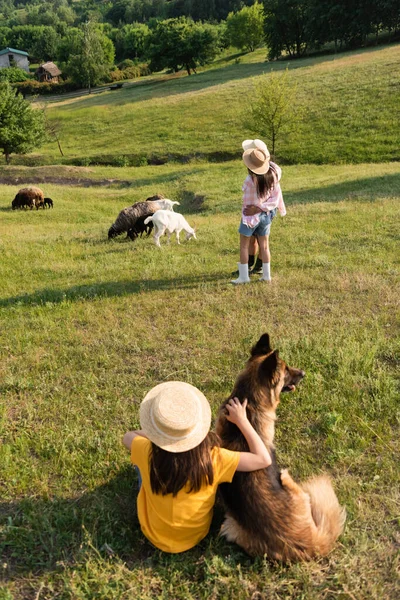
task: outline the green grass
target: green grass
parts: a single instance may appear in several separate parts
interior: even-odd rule
[[[40,599],[231,599],[394,599],[398,597],[399,498],[399,451],[398,366],[399,362],[398,239],[400,168],[396,163],[349,166],[293,166],[284,168],[283,189],[289,215],[274,220],[271,237],[273,283],[233,287],[228,283],[238,258],[238,224],[243,168],[239,161],[217,165],[201,163],[120,169],[104,168],[59,170],[64,185],[41,185],[56,204],[52,211],[10,211],[10,204],[17,186],[0,185],[0,394],[0,600]],[[279,463],[288,467],[296,480],[327,470],[349,515],[344,534],[329,558],[286,567],[252,559],[217,536],[224,510],[218,505],[211,533],[196,549],[174,557],[152,549],[140,532],[135,513],[135,478],[120,440],[123,432],[138,425],[138,405],[147,390],[163,380],[182,379],[199,387],[210,401],[214,413],[228,394],[257,337],[266,330],[288,363],[306,370],[306,378],[297,391],[282,398],[276,435]],[[181,210],[198,230],[198,241],[156,249],[151,239],[107,241],[106,232],[121,208],[157,191],[182,202]],[[71,184],[79,177],[116,179],[130,184],[82,188]],[[2,175],[18,174],[20,188],[42,170],[4,169]]]
[[[297,92],[293,100],[303,111],[302,120],[290,134],[285,134],[277,145],[277,155],[288,163],[355,163],[399,160],[400,112],[400,44],[330,56],[309,58],[290,62],[265,62],[265,48],[243,56],[239,64],[221,64],[191,77],[161,78],[148,83],[141,81],[125,89],[51,103],[48,113],[51,120],[58,123],[65,158],[61,160],[56,143],[50,143],[25,160],[36,163],[104,161],[118,166],[129,160],[138,165],[145,160],[175,158],[180,161],[199,155],[212,161],[225,156],[233,158],[240,152],[240,144],[243,139],[261,134],[257,127],[251,129],[246,122],[254,84],[264,74],[289,67],[291,82],[297,85]]]

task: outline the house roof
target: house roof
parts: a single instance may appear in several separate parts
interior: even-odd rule
[[[36,72],[37,72],[41,69],[42,69],[49,73],[54,77],[59,75],[62,73],[58,67],[56,66],[54,62],[49,61],[40,65]]]
[[[24,51],[19,50],[7,47],[7,48],[4,49],[0,51],[0,55],[11,53],[14,54],[18,54],[26,56],[28,56],[28,53]]]

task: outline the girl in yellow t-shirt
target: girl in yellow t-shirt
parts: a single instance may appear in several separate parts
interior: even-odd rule
[[[141,430],[127,432],[123,438],[123,443],[131,451],[131,461],[140,470],[141,484],[137,500],[138,516],[142,531],[153,545],[166,552],[178,553],[192,548],[207,535],[210,527],[218,484],[225,482],[231,482],[235,471],[252,471],[268,467],[271,463],[271,458],[264,444],[247,419],[246,410],[247,400],[242,405],[236,397],[227,402],[228,420],[237,425],[248,443],[250,452],[235,452],[219,447],[217,435],[210,432],[211,418],[210,406],[204,395],[192,385],[182,382],[166,382],[155,386],[145,397],[140,406],[140,418]]]

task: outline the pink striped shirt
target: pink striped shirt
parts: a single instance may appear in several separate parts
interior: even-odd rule
[[[281,216],[286,216],[286,210],[279,181],[280,181],[282,172],[281,168],[273,162],[270,162],[274,176],[275,184],[264,199],[260,199],[257,194],[257,188],[255,182],[250,174],[245,179],[242,189],[243,193],[242,216],[242,222],[249,227],[256,227],[260,220],[261,213],[250,216],[246,216],[243,212],[244,208],[250,205],[255,205],[261,208],[263,212],[267,212],[277,208]]]

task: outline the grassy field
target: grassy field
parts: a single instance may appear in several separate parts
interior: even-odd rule
[[[10,204],[17,186],[0,185],[0,543],[0,600],[220,599],[391,600],[399,597],[399,433],[398,377],[399,355],[398,233],[400,186],[399,163],[328,166],[286,166],[282,185],[289,215],[273,222],[271,238],[273,284],[257,283],[235,287],[228,283],[238,258],[238,220],[243,166],[237,161],[220,164],[198,163],[124,169],[102,168],[3,168],[1,178],[18,178],[18,187],[51,174],[60,182],[40,185],[55,200],[53,211],[10,211]],[[138,404],[148,389],[163,380],[182,379],[199,387],[210,401],[214,413],[228,394],[254,343],[265,330],[288,363],[307,371],[299,390],[282,398],[276,437],[279,461],[297,480],[327,470],[348,513],[346,531],[329,558],[291,566],[273,565],[262,559],[253,560],[217,536],[224,510],[218,505],[211,533],[197,548],[182,555],[166,555],[151,548],[140,532],[135,513],[135,478],[120,440],[123,432],[138,425]],[[151,239],[107,241],[106,232],[121,208],[158,191],[182,202],[181,210],[198,230],[198,241],[156,249]],[[82,107],[76,113],[81,128],[86,109]],[[65,119],[71,107],[55,109]],[[377,132],[377,145],[382,144],[386,132]],[[224,134],[228,150],[235,143]]]
[[[290,62],[265,62],[265,48],[243,56],[238,63],[219,63],[213,68],[192,76],[157,80],[149,83],[144,80],[126,89],[50,103],[48,113],[50,119],[58,123],[60,130],[59,134],[65,158],[61,158],[56,143],[50,143],[25,160],[50,163],[66,161],[83,164],[101,160],[119,166],[142,164],[147,160],[166,160],[169,156],[183,162],[199,155],[212,161],[225,156],[233,158],[237,155],[241,140],[261,133],[256,126],[252,132],[247,123],[248,109],[255,83],[265,74],[289,67],[289,80],[298,87],[292,101],[302,110],[302,119],[293,132],[285,135],[277,145],[277,155],[288,163],[354,163],[399,160],[400,110],[400,44],[383,47],[342,54],[311,58]]]

